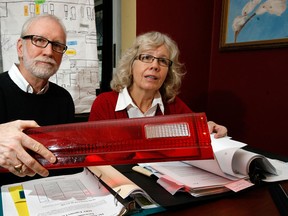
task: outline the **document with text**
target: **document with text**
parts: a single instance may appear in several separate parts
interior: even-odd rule
[[[43,178],[20,183],[17,185],[22,185],[25,197],[29,215],[42,216],[62,216],[66,215],[81,216],[94,216],[98,215],[105,216],[109,216],[118,215],[123,209],[123,205],[105,188],[91,172],[86,169],[83,172],[71,175],[67,175]],[[2,186],[3,209],[4,215],[10,215],[14,212],[17,216],[16,204],[12,198],[9,189],[18,184],[8,185]]]

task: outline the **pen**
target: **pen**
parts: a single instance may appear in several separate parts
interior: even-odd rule
[[[155,180],[158,180],[159,178],[149,170],[143,167],[139,166],[133,166],[132,169],[133,170],[139,173],[149,177]]]
[[[288,197],[286,193],[280,184],[272,184],[271,186],[270,184],[269,190],[272,198],[279,211],[281,215],[288,215]]]

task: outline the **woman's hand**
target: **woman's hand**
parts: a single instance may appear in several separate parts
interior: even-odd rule
[[[219,125],[212,121],[208,121],[208,126],[210,134],[211,133],[215,133],[214,138],[220,138],[226,136],[227,136],[227,132],[228,132],[227,128],[225,126]]]

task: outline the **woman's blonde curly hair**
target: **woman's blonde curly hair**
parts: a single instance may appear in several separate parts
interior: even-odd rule
[[[111,89],[118,92],[125,87],[129,88],[133,82],[132,69],[132,65],[136,57],[143,52],[153,49],[157,48],[162,45],[165,45],[170,55],[169,59],[174,63],[169,67],[167,76],[164,82],[159,91],[160,91],[163,101],[168,103],[173,101],[176,96],[180,93],[180,90],[182,79],[185,73],[184,69],[183,64],[179,62],[179,50],[177,45],[175,41],[168,36],[162,33],[153,31],[155,32],[149,32],[138,36],[132,46],[123,54],[113,75],[110,85]]]

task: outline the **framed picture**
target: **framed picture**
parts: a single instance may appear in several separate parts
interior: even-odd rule
[[[275,48],[288,46],[288,12],[286,0],[223,0],[220,38],[220,50],[236,50],[241,49],[264,48]]]

